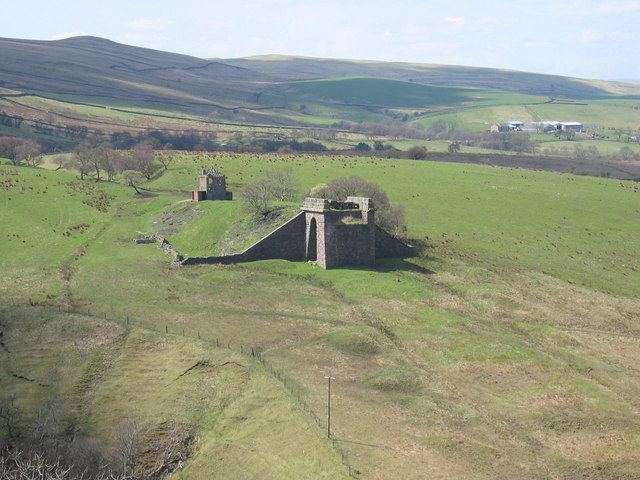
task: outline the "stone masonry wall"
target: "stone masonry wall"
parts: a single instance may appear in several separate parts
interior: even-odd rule
[[[190,257],[181,262],[182,265],[215,264],[222,264],[269,259],[304,260],[307,256],[311,220],[315,218],[317,229],[317,264],[324,268],[344,266],[375,266],[376,258],[393,257],[406,257],[415,255],[415,248],[400,241],[373,223],[373,217],[370,222],[345,221],[346,212],[323,213],[309,212],[300,212],[291,219],[241,253],[232,255],[203,257]]]
[[[305,214],[301,212],[243,252],[246,260],[273,259],[300,260],[305,259]]]
[[[231,255],[204,257],[190,257],[183,261],[181,265],[216,264],[229,264],[238,262],[270,259],[303,260],[305,257],[305,217],[302,211],[294,217],[260,240],[240,253]]]
[[[375,239],[372,237],[374,224],[354,224],[328,223],[326,226],[326,243],[327,247],[326,258],[326,268],[338,266],[375,266]]]
[[[409,245],[394,237],[380,227],[376,226],[375,239],[376,258],[395,257],[410,257],[416,255],[416,250],[414,246]]]

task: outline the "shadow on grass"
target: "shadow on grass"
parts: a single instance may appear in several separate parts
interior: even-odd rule
[[[435,271],[430,269],[415,262],[415,260],[419,260],[421,257],[414,257],[414,261],[411,261],[411,258],[387,258],[377,261],[376,267],[372,269],[378,272],[391,272],[404,271],[430,275],[435,273]]]
[[[136,193],[137,198],[154,198],[159,196],[160,195],[153,190],[149,190],[142,188],[138,187],[138,191]]]
[[[381,258],[376,261],[375,267],[357,266],[347,266],[338,268],[350,270],[386,272],[394,272],[403,271],[424,274],[435,274],[436,272],[423,264],[427,262],[435,263],[440,260],[428,253],[434,248],[424,240],[411,240],[407,242],[415,247],[415,255],[411,257]]]

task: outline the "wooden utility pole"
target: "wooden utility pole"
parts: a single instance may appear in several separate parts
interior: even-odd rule
[[[327,408],[327,437],[331,439],[331,381],[336,379],[330,375],[323,378],[328,379],[328,385]]]

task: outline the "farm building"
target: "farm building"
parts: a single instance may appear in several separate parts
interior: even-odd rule
[[[491,132],[498,133],[513,131],[522,131],[525,126],[524,122],[518,121],[509,121],[504,123],[493,125],[490,130]]]
[[[579,122],[571,121],[573,122],[560,122],[560,130],[564,131],[583,132],[584,128],[583,124]]]
[[[560,122],[556,121],[541,121],[537,122],[527,123],[522,131],[531,132],[543,132],[545,133],[558,131],[559,129]]]
[[[215,200],[232,200],[232,192],[228,192],[226,189],[226,178],[224,174],[213,169],[203,170],[203,171],[199,178],[199,189],[192,192],[192,201]]]
[[[577,122],[540,121],[538,122],[524,123],[516,121],[511,121],[498,125],[494,125],[491,129],[492,132],[522,131],[527,132],[539,132],[550,133],[560,131],[566,131],[583,132],[584,128],[583,123]]]
[[[512,120],[507,122],[506,123],[510,131],[519,131],[523,129],[525,124],[521,121],[516,120]]]

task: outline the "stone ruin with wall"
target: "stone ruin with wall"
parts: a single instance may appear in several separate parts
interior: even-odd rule
[[[371,199],[363,197],[348,197],[345,202],[318,198],[306,198],[299,213],[279,227],[239,254],[211,257],[189,257],[180,262],[183,265],[212,264],[223,264],[270,259],[301,260],[311,261],[325,269],[346,266],[361,266],[374,267],[377,258],[394,257],[407,257],[415,255],[415,248],[394,237],[375,224],[375,209]]]
[[[232,200],[232,192],[226,191],[226,178],[224,174],[214,169],[207,169],[199,176],[198,189],[192,192],[192,201],[215,200]]]

